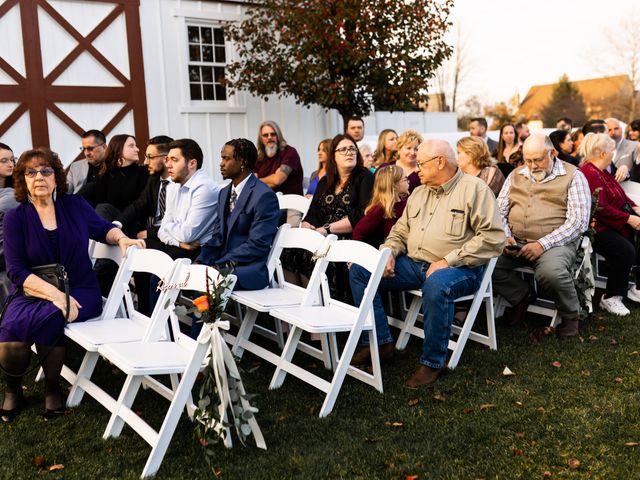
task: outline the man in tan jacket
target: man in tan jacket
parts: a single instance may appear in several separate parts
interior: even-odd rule
[[[379,291],[401,291],[419,288],[422,290],[425,335],[419,369],[404,383],[411,388],[434,383],[445,366],[456,298],[474,293],[479,287],[486,263],[501,252],[505,241],[494,195],[484,182],[459,170],[453,151],[447,142],[439,140],[427,140],[418,148],[417,163],[422,186],[417,188],[409,198],[405,210],[380,248],[390,248],[392,252],[374,301],[374,310],[377,340],[382,361],[393,355],[393,341]],[[353,265],[350,270],[350,278],[354,301],[359,305],[370,274],[360,266]],[[370,361],[370,347],[366,346],[354,355],[352,364],[361,365]]]

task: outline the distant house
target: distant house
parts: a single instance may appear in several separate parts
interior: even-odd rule
[[[593,79],[573,81],[571,82],[582,94],[586,109],[587,116],[591,118],[604,118],[610,116],[617,116],[626,117],[625,109],[628,110],[629,99],[634,95],[634,88],[627,74]],[[519,106],[517,117],[529,120],[540,120],[542,116],[542,110],[550,100],[556,83],[552,84],[538,85],[531,87]]]

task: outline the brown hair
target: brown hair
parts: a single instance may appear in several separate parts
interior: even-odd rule
[[[99,174],[102,175],[113,170],[118,167],[118,163],[121,158],[124,147],[128,138],[133,138],[135,142],[135,138],[133,135],[125,134],[120,134],[118,135],[114,135],[110,140],[105,154],[105,158],[100,168]]]
[[[474,136],[462,137],[457,143],[457,148],[459,149],[469,156],[472,163],[475,167],[481,169],[494,164],[493,160],[486,144],[482,138]]]
[[[504,150],[506,145],[503,137],[503,132],[506,127],[512,127],[514,132],[514,145],[517,145],[519,143],[518,132],[514,124],[510,123],[506,123],[500,128],[498,145],[497,149],[496,158],[498,162],[505,162]]]
[[[29,192],[26,185],[25,172],[33,161],[36,165],[53,168],[55,177],[56,189],[58,193],[67,193],[67,183],[64,168],[57,154],[46,147],[39,148],[25,151],[20,157],[13,172],[13,177],[16,200],[21,203],[26,202],[29,197]]]
[[[340,142],[345,139],[351,141],[356,150],[356,165],[350,174],[345,186],[362,170],[365,169],[363,165],[363,160],[356,143],[351,136],[344,134],[337,134],[332,140],[325,167],[327,180],[326,183],[326,191],[334,191],[336,187],[340,182],[339,174],[335,158],[335,150]]]

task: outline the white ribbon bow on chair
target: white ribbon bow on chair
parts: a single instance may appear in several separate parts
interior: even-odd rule
[[[226,411],[230,407],[233,422],[240,438],[253,434],[257,447],[266,450],[266,444],[254,414],[248,418],[237,419],[237,412],[234,404],[240,403],[241,409],[240,413],[248,411],[255,413],[259,410],[251,406],[246,398],[246,392],[243,384],[234,358],[219,329],[228,330],[230,325],[228,321],[219,320],[215,322],[203,324],[203,329],[197,340],[203,344],[210,343],[211,363],[218,393],[220,397],[219,413],[221,419],[225,419]],[[238,399],[233,399],[229,388],[228,375],[235,380]],[[226,440],[231,438],[222,432],[227,429],[220,425],[218,432],[228,448],[232,444]],[[248,424],[250,431],[243,429]]]

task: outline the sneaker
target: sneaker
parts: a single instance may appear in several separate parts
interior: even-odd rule
[[[639,289],[635,286],[631,286],[628,291],[627,294],[627,298],[635,302],[640,303],[640,289]]]
[[[630,312],[627,308],[622,302],[622,296],[614,296],[607,298],[603,295],[600,301],[600,307],[604,310],[610,313],[620,316],[625,316],[630,314]]]

